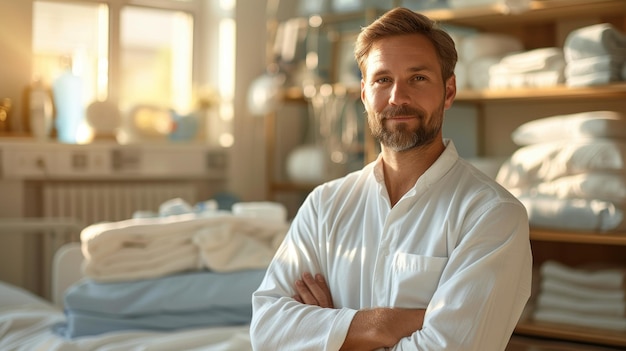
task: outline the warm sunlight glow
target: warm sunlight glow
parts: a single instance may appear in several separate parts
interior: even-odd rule
[[[190,57],[193,51],[193,22],[190,15],[179,12],[173,15],[173,27],[171,33],[172,61],[171,77],[172,85],[172,103],[174,110],[182,114],[188,114],[192,108],[189,97],[192,96],[192,70]]]
[[[234,137],[232,134],[228,133],[222,133],[219,138],[219,142],[220,146],[227,148],[230,147],[234,144]]]

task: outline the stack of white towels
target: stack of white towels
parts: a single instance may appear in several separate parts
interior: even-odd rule
[[[523,124],[513,131],[512,136],[513,142],[520,146],[501,166],[496,177],[497,181],[524,203],[532,226],[553,229],[595,232],[622,231],[626,230],[626,121],[626,115],[620,112],[598,110],[562,115],[556,115],[538,119]]]
[[[525,50],[521,41],[513,36],[496,33],[474,33],[470,34],[453,36],[457,45],[459,58],[455,72],[457,77],[457,88],[460,90],[469,88],[474,90],[519,88],[548,87],[556,86],[565,82],[564,70],[566,65],[562,49],[557,47],[548,47],[529,50]]]
[[[567,64],[565,72],[567,86],[574,87],[588,86],[606,84],[613,82],[626,80],[626,34],[609,23],[600,23],[575,30],[569,33],[565,41],[563,50]]]
[[[480,90],[489,88],[490,83],[489,72],[490,67],[498,63],[505,55],[517,52],[523,51],[523,43],[517,38],[509,35],[496,33],[472,33],[468,34],[459,34],[453,35],[458,51],[458,61],[455,71],[457,82],[457,89],[461,90],[466,89]]]
[[[565,79],[564,73],[565,67],[565,61],[562,48],[553,47],[546,47],[505,55],[501,60],[490,67],[488,72],[490,89],[496,89],[538,87],[552,87],[564,83]]]
[[[540,285],[537,294],[534,299],[533,318],[537,321],[566,324],[598,329],[618,331],[626,331],[626,287],[624,283],[626,276],[626,267],[608,268],[582,268],[568,266],[558,262],[550,260],[541,264],[539,277]]]
[[[136,218],[120,221],[95,224],[84,229],[81,233],[81,244],[84,257],[83,272],[85,276],[96,282],[119,282],[162,277],[182,272],[205,270],[216,272],[232,272],[253,269],[265,269],[269,264],[275,252],[288,230],[289,224],[286,220],[286,211],[281,204],[269,203],[238,203],[232,208],[243,208],[239,212],[223,211],[206,212],[201,215],[190,213],[160,217]]]

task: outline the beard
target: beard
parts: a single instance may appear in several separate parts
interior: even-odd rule
[[[396,152],[400,152],[427,145],[433,142],[441,130],[443,122],[444,102],[442,102],[429,116],[422,110],[407,106],[389,106],[379,113],[366,111],[368,116],[368,124],[374,138],[384,146]],[[385,126],[385,120],[398,115],[405,116],[415,116],[420,122],[417,127],[411,130],[406,123],[397,123],[391,130]]]

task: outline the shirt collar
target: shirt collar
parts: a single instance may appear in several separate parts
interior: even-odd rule
[[[445,148],[443,152],[433,164],[426,171],[418,180],[416,184],[423,184],[424,186],[428,186],[434,183],[450,170],[459,157],[458,153],[452,140],[443,138]],[[384,186],[384,178],[382,154],[380,152],[374,163],[373,175],[378,183]]]

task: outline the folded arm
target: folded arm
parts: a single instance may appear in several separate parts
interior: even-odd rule
[[[398,343],[403,337],[409,336],[416,331],[422,328],[425,310],[421,309],[387,308],[374,308],[358,310],[351,323],[346,338],[340,350],[373,350],[383,347],[391,347]],[[297,294],[293,296],[295,300],[305,304],[319,306],[323,308],[333,308],[332,296],[324,277],[320,274],[313,276],[308,272],[303,274],[302,279],[295,281],[295,287]]]

